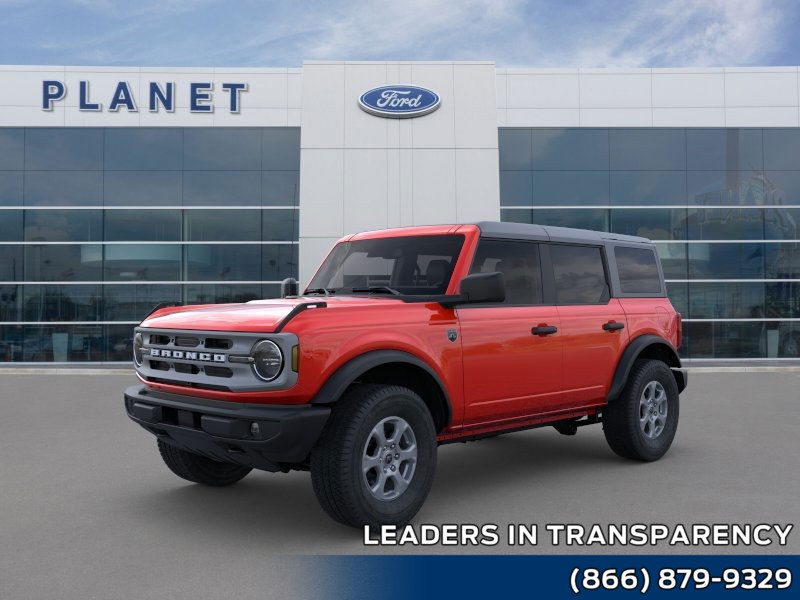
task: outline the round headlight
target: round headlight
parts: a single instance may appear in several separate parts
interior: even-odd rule
[[[134,337],[133,344],[133,357],[134,361],[137,366],[142,366],[142,359],[143,337],[141,333],[136,333]]]
[[[253,347],[251,354],[254,360],[253,367],[256,374],[259,378],[265,381],[271,381],[278,377],[282,370],[284,361],[282,353],[279,347],[273,342],[269,340],[262,340]]]

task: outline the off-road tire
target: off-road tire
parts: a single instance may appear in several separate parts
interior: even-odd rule
[[[353,388],[336,404],[320,438],[311,453],[311,477],[314,491],[322,507],[331,518],[345,525],[356,527],[367,525],[374,527],[386,524],[403,525],[411,520],[423,504],[431,488],[435,472],[437,457],[436,430],[429,410],[419,395],[406,387],[391,385],[362,384]],[[362,460],[366,445],[375,427],[384,419],[400,417],[413,429],[417,452],[416,466],[407,488],[396,499],[384,500],[373,497],[363,476]]]
[[[159,439],[157,442],[159,451],[163,460],[172,472],[184,479],[193,482],[211,486],[227,486],[236,483],[248,474],[252,469],[241,465],[213,460],[178,448]]]
[[[603,430],[608,444],[615,453],[623,457],[643,461],[655,461],[662,457],[671,446],[676,432],[679,414],[679,391],[674,377],[667,364],[657,360],[637,360],[632,367],[625,387],[619,397],[611,401],[603,411]],[[640,399],[646,387],[650,382],[659,382],[666,394],[667,410],[666,421],[660,434],[654,438],[650,438],[644,433],[640,424]]]

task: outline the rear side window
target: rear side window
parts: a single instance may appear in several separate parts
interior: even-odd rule
[[[621,293],[640,294],[662,294],[661,283],[655,254],[651,249],[624,247],[615,247],[615,255],[620,284]]]
[[[550,254],[554,273],[556,292],[556,297],[558,304],[598,304],[607,302],[610,296],[600,247],[581,246],[562,244],[550,245]]]
[[[538,245],[534,243],[481,239],[473,263],[470,273],[479,273],[502,272],[506,290],[506,296],[504,304],[515,305],[524,305],[543,304],[542,281]]]

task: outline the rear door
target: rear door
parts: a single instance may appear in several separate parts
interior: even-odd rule
[[[503,272],[506,288],[505,303],[461,306],[458,311],[462,339],[465,400],[465,426],[511,420],[517,417],[543,412],[561,403],[562,369],[562,349],[558,313],[555,305],[544,305],[539,243],[521,241],[481,239],[470,272]]]
[[[605,400],[616,366],[628,339],[625,314],[617,298],[611,298],[603,246],[552,243],[548,245],[555,295],[560,319],[564,354],[564,389],[563,408],[579,407],[594,404]]]

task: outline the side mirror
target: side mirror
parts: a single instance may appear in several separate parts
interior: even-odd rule
[[[298,290],[299,286],[297,280],[293,278],[287,278],[281,281],[280,287],[281,292],[281,297],[284,298],[288,296],[298,296]]]
[[[454,306],[461,304],[496,303],[505,301],[505,287],[503,275],[499,272],[492,272],[490,273],[477,273],[469,275],[461,280],[460,285],[460,295],[445,297],[441,303],[443,306]]]

